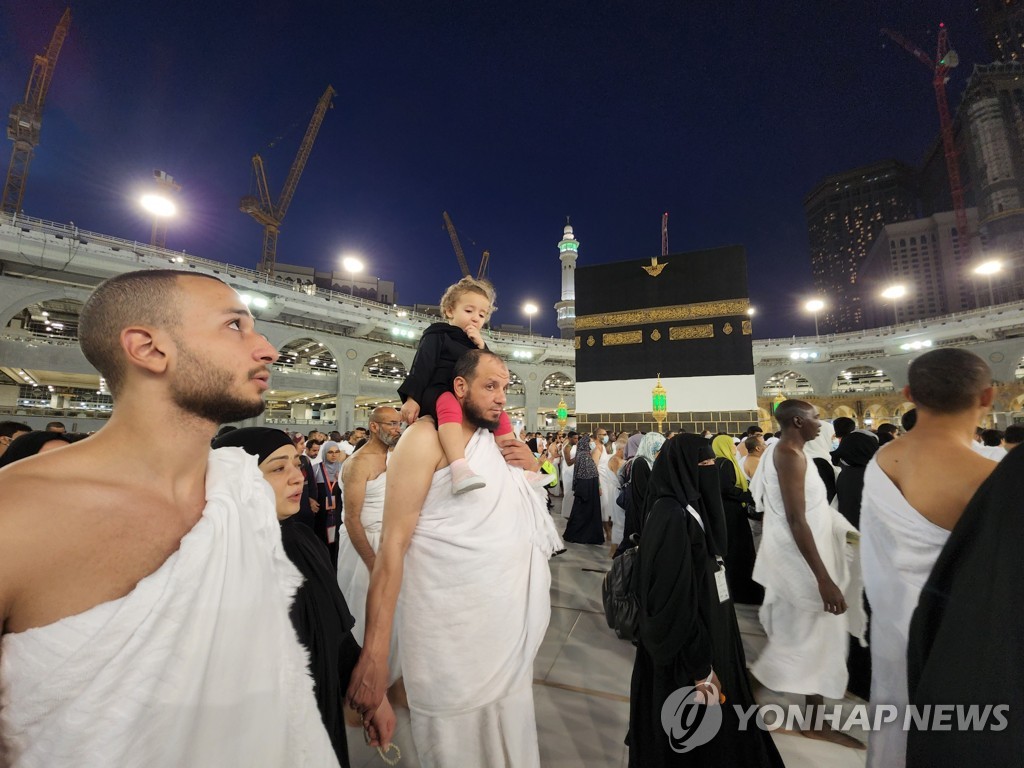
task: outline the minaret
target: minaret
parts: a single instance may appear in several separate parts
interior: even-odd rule
[[[568,222],[567,216],[567,223],[563,231],[563,238],[558,244],[559,256],[561,263],[561,300],[553,306],[557,312],[557,324],[560,330],[561,338],[568,339],[574,337],[575,319],[575,293],[574,276],[579,245],[579,241],[575,238],[572,226]]]

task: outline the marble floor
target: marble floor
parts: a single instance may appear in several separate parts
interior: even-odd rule
[[[618,639],[606,625],[601,599],[602,578],[610,563],[606,547],[568,544],[568,552],[551,560],[551,622],[535,662],[534,694],[542,765],[546,768],[624,768],[629,762],[623,739],[627,730],[629,685],[635,650],[629,642]],[[798,733],[776,731],[772,735],[787,768],[855,768],[865,766],[866,753],[806,738]],[[766,640],[754,610],[740,605],[738,619],[748,659],[754,659]],[[361,730],[348,729],[352,765],[359,768],[385,765],[378,754],[363,745]],[[419,765],[410,739],[408,713],[400,710],[395,740],[403,755],[398,765],[407,768]],[[759,703],[799,703],[800,698],[768,691],[759,696]],[[555,516],[561,529],[565,521]],[[860,701],[848,698],[847,705]]]

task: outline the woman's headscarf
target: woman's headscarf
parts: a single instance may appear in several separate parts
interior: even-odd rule
[[[248,453],[257,457],[258,464],[262,464],[271,454],[285,446],[294,445],[292,438],[285,432],[281,430],[267,427],[246,427],[232,430],[214,439],[212,447],[216,449],[227,447],[239,447]]]
[[[637,455],[637,452],[644,435],[638,433],[629,437],[627,443],[625,454],[625,459],[628,460]]]
[[[667,442],[653,468],[647,485],[645,518],[659,500],[668,498],[677,502],[684,510],[689,505],[700,515],[710,551],[715,554],[724,554],[726,550],[726,529],[717,466],[699,467],[700,462],[714,457],[711,447],[700,435],[684,433]]]
[[[643,458],[647,462],[649,466],[653,466],[655,455],[659,452],[666,441],[665,437],[661,433],[652,431],[645,434],[639,442],[636,455]]]
[[[879,448],[879,442],[873,436],[859,432],[853,432],[842,439],[838,448],[832,454],[835,463],[839,462],[839,466],[852,467],[866,467]]]
[[[64,434],[44,431],[33,431],[21,435],[12,441],[0,459],[0,467],[6,466],[22,459],[37,455],[45,444],[49,442],[57,441],[67,444],[71,442]]]
[[[711,443],[713,451],[716,457],[722,458],[730,461],[734,468],[736,477],[735,484],[741,491],[748,491],[748,482],[736,456],[732,439],[729,435],[718,435]]]
[[[804,450],[806,457],[813,459],[820,458],[825,460],[826,462],[831,463],[831,454],[835,432],[834,428],[830,422],[822,422],[820,431],[818,436],[804,444]]]
[[[589,435],[580,435],[577,446],[577,451],[573,467],[574,471],[574,482],[577,480],[589,480],[598,478],[598,470],[591,454],[592,449]]]
[[[340,450],[340,446],[338,442],[332,440],[328,440],[321,446],[318,458],[320,462],[321,470],[326,476],[326,480],[332,484],[338,481],[342,466],[342,461],[331,462],[327,460],[327,453],[332,447],[336,449]]]

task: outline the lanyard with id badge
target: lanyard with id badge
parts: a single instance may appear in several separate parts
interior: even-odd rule
[[[334,488],[337,486],[338,478],[332,483],[325,468],[321,467],[321,469],[327,491],[324,502],[324,509],[327,513],[327,537],[329,545],[335,542],[337,532],[337,528],[336,524],[337,516],[336,508],[337,504],[337,500],[334,494]]]
[[[724,603],[730,599],[726,577],[724,561],[721,555],[716,554],[715,559],[719,568],[714,575],[717,592],[720,603]],[[695,511],[691,505],[687,505],[687,510],[693,517],[700,526],[702,530],[706,532],[703,521],[699,514]]]

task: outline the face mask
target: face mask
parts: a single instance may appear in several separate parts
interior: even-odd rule
[[[839,448],[840,442],[838,439],[833,439],[832,444],[832,449],[833,451]]]
[[[609,437],[606,435],[601,438],[601,442],[604,444],[608,443]]]

